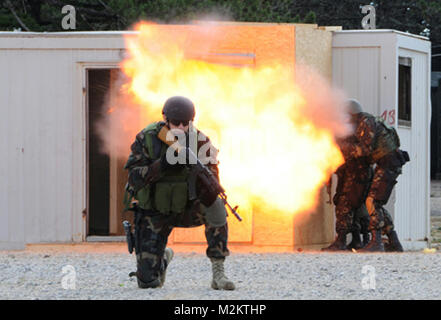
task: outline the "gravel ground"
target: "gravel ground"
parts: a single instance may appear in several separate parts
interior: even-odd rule
[[[388,254],[357,254],[349,252],[340,254],[309,252],[273,254],[233,254],[227,259],[226,271],[230,278],[235,281],[237,287],[235,291],[215,291],[210,288],[211,267],[209,261],[203,254],[189,253],[177,253],[168,270],[166,284],[160,289],[138,289],[135,280],[128,277],[128,273],[135,268],[134,256],[121,253],[59,253],[1,252],[0,257],[0,299],[207,299],[211,300],[232,299],[418,299],[441,299],[441,254],[416,252]],[[75,289],[63,289],[62,284],[64,275],[61,270],[67,265],[73,266],[76,274]],[[362,282],[367,275],[362,273],[363,266],[372,266],[375,271],[375,288],[363,289]]]
[[[437,253],[409,252],[404,253],[370,254],[340,253],[336,254],[314,252],[266,254],[233,254],[226,260],[226,273],[236,284],[237,289],[233,291],[215,291],[210,288],[211,264],[204,254],[194,253],[176,253],[167,273],[167,281],[163,288],[142,290],[137,288],[136,279],[128,277],[128,273],[136,268],[134,256],[127,253],[113,252],[109,253],[73,252],[0,252],[0,299],[195,299],[221,300],[226,299],[280,299],[284,300],[301,299],[441,299],[441,255],[440,251],[441,237],[441,181],[433,181],[431,191],[432,237],[433,247],[438,247]],[[75,288],[64,289],[63,284],[75,270]],[[362,282],[375,279],[375,288],[364,289]],[[373,269],[375,277],[368,276]],[[363,268],[367,268],[368,273],[363,273]]]

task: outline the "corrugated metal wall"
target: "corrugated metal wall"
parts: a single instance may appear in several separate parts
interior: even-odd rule
[[[0,128],[0,206],[0,244],[9,244],[9,248],[25,243],[81,240],[83,226],[82,221],[82,212],[85,201],[84,187],[85,179],[81,174],[85,158],[83,144],[85,138],[84,115],[84,107],[82,99],[82,66],[84,62],[114,62],[120,60],[119,49],[96,50],[90,49],[73,50],[62,46],[58,39],[45,39],[53,49],[38,50],[32,40],[20,42],[21,38],[2,38],[0,48],[0,94],[1,107]],[[124,43],[118,36],[121,49]]]

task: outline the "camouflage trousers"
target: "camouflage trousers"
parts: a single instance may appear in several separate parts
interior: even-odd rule
[[[369,216],[364,205],[365,200],[372,176],[372,168],[368,165],[363,166],[346,166],[342,167],[337,171],[338,181],[336,193],[333,200],[335,205],[336,221],[336,233],[347,233],[351,232],[366,233],[369,225]]]
[[[397,178],[401,173],[403,164],[395,153],[395,151],[379,160],[375,169],[373,181],[368,193],[368,196],[373,199],[375,209],[370,216],[369,230],[375,230],[382,229],[383,233],[388,233],[394,229],[393,220],[389,212],[383,207],[388,201],[392,192],[393,188],[397,182]]]
[[[341,195],[338,202],[336,204],[336,233],[347,233],[351,232],[366,233],[368,232],[369,220],[369,216],[364,205],[357,208],[352,207],[346,195]]]
[[[137,276],[144,282],[150,282],[160,277],[160,274],[165,270],[166,266],[164,258],[164,253],[169,235],[174,227],[183,227],[187,228],[205,225],[205,235],[208,245],[206,255],[211,258],[218,258],[223,259],[230,254],[227,247],[228,231],[228,227],[227,223],[219,227],[212,227],[206,220],[205,215],[199,212],[189,211],[183,213],[166,215],[155,211],[150,211],[138,209],[139,218],[137,219],[139,225],[135,225],[135,236],[139,244],[139,251],[136,255],[137,259]]]

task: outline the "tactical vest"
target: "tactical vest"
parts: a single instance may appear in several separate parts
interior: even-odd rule
[[[377,117],[375,123],[376,121],[376,131],[374,143],[374,150],[372,154],[372,160],[375,162],[393,151],[394,151],[400,147],[400,140],[395,128],[388,125],[384,121],[381,117]]]
[[[134,197],[138,202],[138,206],[146,210],[154,210],[165,214],[176,213],[180,213],[184,212],[188,201],[188,184],[189,169],[185,166],[179,166],[176,168],[172,168],[162,173],[160,179],[154,183],[147,185],[139,190]],[[149,125],[143,130],[144,136],[144,146],[148,155],[153,161],[158,159],[166,153],[168,146],[156,137],[164,122],[157,122]]]

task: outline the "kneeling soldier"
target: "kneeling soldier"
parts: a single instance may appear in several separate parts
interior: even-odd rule
[[[218,169],[215,159],[217,150],[213,148],[208,138],[191,125],[195,115],[195,109],[193,103],[185,97],[176,96],[168,99],[165,103],[163,109],[163,121],[153,123],[149,125],[139,133],[131,147],[131,153],[124,168],[129,170],[128,183],[126,189],[138,202],[135,212],[135,233],[134,238],[137,263],[136,277],[140,288],[155,288],[164,285],[166,269],[174,255],[171,248],[166,248],[168,237],[174,227],[195,227],[205,224],[205,234],[208,245],[206,252],[212,263],[213,278],[211,285],[213,289],[235,290],[235,284],[224,275],[224,261],[229,252],[227,245],[228,234],[227,215],[224,204],[218,195],[205,188],[201,181],[192,174],[192,165],[179,161],[174,164],[170,159],[174,156],[181,156],[157,136],[164,127],[184,138],[187,146],[192,140],[188,137],[192,134],[196,135],[197,154],[203,146],[207,152],[205,156],[212,160],[206,166],[218,181]]]

